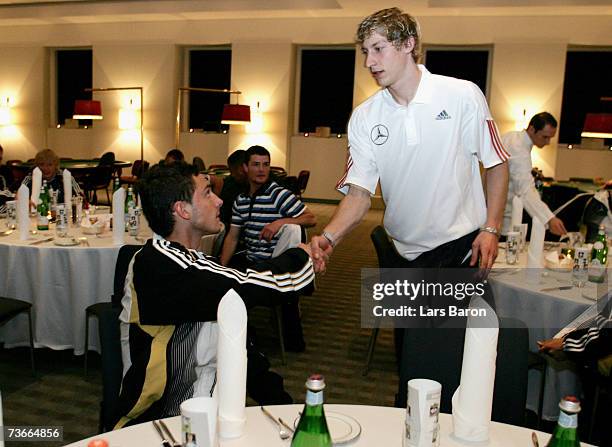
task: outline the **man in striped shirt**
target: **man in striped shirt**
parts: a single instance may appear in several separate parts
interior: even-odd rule
[[[232,288],[242,297],[248,307],[263,303],[280,304],[291,294],[311,290],[314,274],[308,247],[304,245],[289,250],[273,260],[257,263],[246,273],[219,265],[216,259],[197,251],[202,235],[217,232],[221,228],[220,209],[222,202],[212,191],[208,177],[196,172],[194,167],[181,162],[168,166],[157,165],[150,169],[137,185],[144,214],[155,235],[136,253],[129,266],[122,299],[121,326],[123,368],[124,373],[116,416],[115,428],[179,414],[180,403],[193,396],[212,395],[216,381],[217,307],[222,297]],[[249,345],[248,351],[247,391],[260,405],[290,403],[291,399],[283,389],[281,377],[269,371],[266,359]]]
[[[244,167],[248,180],[248,191],[238,196],[233,204],[231,226],[224,242],[221,258],[221,264],[227,265],[231,262],[238,267],[246,267],[253,262],[270,259],[278,241],[278,233],[284,224],[294,224],[308,226],[316,225],[316,218],[292,192],[270,180],[270,153],[263,146],[251,146],[245,154],[246,163]],[[246,244],[246,260],[232,259],[240,237]]]

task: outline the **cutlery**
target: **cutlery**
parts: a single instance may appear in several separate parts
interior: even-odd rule
[[[278,420],[282,425],[290,431],[290,433],[294,433],[294,429],[287,424],[283,419],[279,417]]]
[[[162,429],[166,434],[170,440],[173,447],[181,447],[181,444],[176,441],[176,440],[163,420],[158,420],[159,425],[160,424]]]
[[[38,240],[30,243],[29,245],[38,245],[43,243],[52,241],[55,238],[53,237],[49,237],[47,238]]]
[[[0,236],[7,236],[14,232],[14,229],[9,229],[0,233]]]
[[[575,286],[571,285],[568,285],[564,286],[552,287],[540,289],[541,292],[547,292],[561,290],[569,290],[573,288]]]
[[[277,427],[280,438],[284,440],[289,438],[292,435],[287,431],[286,431],[284,426],[267,410],[262,406],[260,407],[262,411],[268,418],[274,422]]]
[[[153,420],[152,423],[157,432],[160,437],[162,441],[162,446],[165,447],[172,447],[172,446],[168,440],[167,440],[162,432],[161,428],[158,426],[157,421]]]
[[[534,447],[539,447],[539,443],[538,438],[535,432],[532,432],[532,442]]]

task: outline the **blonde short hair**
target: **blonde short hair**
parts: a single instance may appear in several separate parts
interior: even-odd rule
[[[415,43],[412,55],[415,62],[419,62],[422,56],[420,27],[416,19],[395,6],[394,8],[384,9],[374,13],[362,20],[358,27],[356,37],[356,42],[361,45],[373,32],[377,32],[386,37],[386,39],[399,49],[407,42],[410,37],[414,38]]]
[[[35,162],[37,165],[41,163],[53,163],[58,166],[59,164],[59,158],[52,149],[43,149],[36,154],[35,158]]]

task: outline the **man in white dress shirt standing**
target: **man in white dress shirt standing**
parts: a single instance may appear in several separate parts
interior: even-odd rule
[[[524,208],[532,218],[536,218],[547,225],[550,232],[556,235],[561,236],[567,232],[561,219],[557,218],[543,201],[535,187],[534,179],[531,173],[532,169],[531,152],[533,146],[541,148],[549,144],[556,133],[557,123],[556,119],[548,112],[541,112],[532,117],[526,130],[508,132],[502,136],[502,142],[505,149],[510,153],[509,168],[510,175],[506,208],[505,207],[502,235],[512,230],[511,225],[512,201],[515,196],[519,196],[523,203]]]

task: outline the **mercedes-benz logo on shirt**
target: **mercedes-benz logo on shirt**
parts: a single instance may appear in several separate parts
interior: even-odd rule
[[[389,133],[388,129],[385,125],[379,124],[372,128],[370,136],[373,143],[377,145],[382,145],[387,141],[389,137]]]

